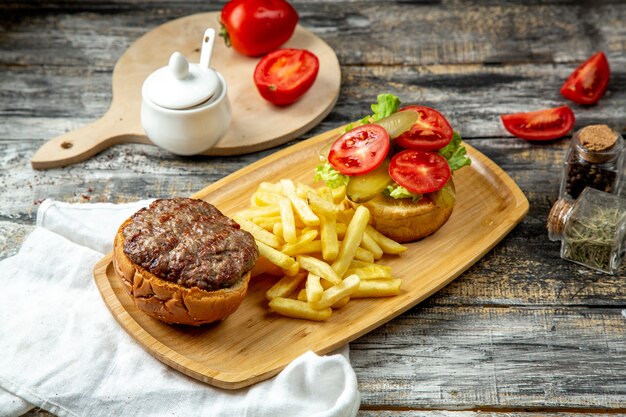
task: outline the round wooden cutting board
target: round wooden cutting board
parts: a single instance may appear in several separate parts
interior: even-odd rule
[[[228,94],[233,114],[233,120],[228,132],[215,147],[207,151],[205,155],[234,155],[253,152],[279,145],[297,137],[314,127],[330,112],[338,97],[341,77],[339,62],[332,48],[308,30],[297,26],[293,36],[283,47],[307,49],[319,57],[320,67],[318,76],[312,88],[297,102],[287,107],[277,107],[264,100],[258,93],[253,82],[253,72],[259,58],[246,57],[225,46],[221,38],[216,40],[211,65],[225,77],[228,87]],[[151,72],[167,64],[171,54],[176,51],[180,52],[192,62],[199,62],[200,50],[203,33],[209,26],[219,31],[218,12],[193,15],[175,20],[158,27],[140,38],[121,56],[114,69],[112,82],[113,96],[111,106],[105,115],[95,122],[50,140],[37,151],[31,161],[33,168],[42,169],[65,166],[82,161],[117,143],[151,143],[145,135],[140,122],[141,88],[144,81]]]

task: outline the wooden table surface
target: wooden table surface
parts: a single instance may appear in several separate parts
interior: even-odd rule
[[[620,132],[626,132],[626,4],[622,1],[537,1],[404,1],[327,1],[294,0],[301,22],[335,49],[342,67],[342,87],[337,105],[324,121],[301,140],[363,116],[379,92],[393,92],[406,103],[419,103],[439,109],[467,141],[496,162],[517,182],[530,201],[529,215],[512,233],[458,279],[417,307],[350,344],[352,360],[363,401],[359,416],[413,416],[626,414],[626,280],[623,272],[615,276],[601,274],[559,259],[559,244],[548,240],[545,228],[547,213],[558,192],[562,159],[568,139],[535,145],[509,136],[499,121],[499,114],[570,104],[577,117],[576,127],[605,122]],[[133,1],[77,0],[35,2],[4,0],[0,6],[0,258],[12,255],[33,226],[38,205],[45,197],[71,202],[125,202],[147,197],[185,196],[277,150],[271,150],[243,156],[181,158],[147,145],[118,145],[83,163],[61,169],[35,171],[30,168],[30,157],[46,140],[100,117],[109,106],[111,74],[115,61],[135,39],[160,24],[185,15],[221,9],[223,2],[162,0]],[[583,107],[566,101],[558,92],[562,82],[576,66],[600,49],[606,53],[612,69],[609,91],[597,106]],[[36,409],[28,415],[49,415]]]

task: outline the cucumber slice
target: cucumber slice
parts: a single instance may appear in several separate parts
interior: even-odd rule
[[[406,131],[409,130],[418,119],[418,113],[411,111],[404,111],[395,113],[374,123],[382,126],[386,130],[392,140]]]
[[[357,203],[361,203],[370,200],[382,192],[392,181],[388,173],[389,161],[387,158],[380,166],[366,174],[350,177],[346,189],[346,193],[349,199]]]

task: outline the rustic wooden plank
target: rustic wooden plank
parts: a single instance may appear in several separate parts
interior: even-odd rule
[[[626,132],[626,124],[619,109],[626,108],[626,55],[615,61],[615,67],[607,96],[595,106],[579,106],[564,99],[559,93],[560,86],[571,70],[570,66],[558,65],[462,66],[402,67],[373,66],[365,67],[356,66],[344,67],[341,94],[335,107],[318,127],[303,137],[308,137],[361,117],[369,111],[369,106],[380,92],[390,92],[400,96],[404,103],[419,103],[437,108],[450,119],[453,126],[466,138],[481,138],[510,136],[503,127],[498,116],[502,114],[527,111],[569,104],[577,116],[577,127],[601,121],[620,131]],[[111,74],[99,72],[77,76],[75,69],[66,67],[50,69],[38,67],[29,72],[10,72],[0,80],[0,122],[0,137],[7,139],[48,139],[80,126],[103,115],[111,101]]]
[[[437,2],[408,2],[386,3],[382,14],[380,3],[375,1],[333,2],[312,2],[301,0],[294,3],[300,14],[302,24],[310,28],[336,49],[342,63],[347,65],[372,64],[396,65],[525,62],[578,62],[599,49],[604,49],[611,56],[618,56],[626,46],[623,22],[626,18],[626,7],[623,2],[561,2],[554,4],[539,2],[449,2],[443,7]],[[122,4],[118,2],[58,1],[35,6],[25,2],[7,2],[0,6],[3,13],[7,47],[0,62],[8,63],[58,65],[69,63],[82,66],[87,61],[94,65],[105,65],[111,55],[118,56],[128,46],[129,36],[136,37],[163,22],[192,13],[220,10],[224,2],[133,1]],[[41,28],[49,28],[46,43],[38,44],[31,35]],[[53,52],[65,48],[62,56]]]
[[[452,409],[456,408],[487,409],[514,407],[614,408],[624,410],[626,406],[625,388],[626,356],[624,313],[618,309],[560,308],[532,308],[418,307],[359,339],[351,344],[351,361],[357,373],[364,407],[377,409],[391,406],[401,409]]]

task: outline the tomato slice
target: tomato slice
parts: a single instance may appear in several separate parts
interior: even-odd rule
[[[603,95],[607,88],[610,76],[610,68],[606,57],[604,53],[600,51],[591,57],[577,68],[574,71],[567,79],[561,88],[560,92],[564,97],[577,103],[587,105],[596,103]]]
[[[421,194],[433,192],[442,188],[447,183],[451,176],[451,171],[446,159],[437,153],[418,150],[404,150],[393,157],[390,163],[389,169],[389,173],[394,181],[408,190],[414,193]]]
[[[574,125],[575,121],[575,117],[571,109],[567,105],[559,107],[524,113],[519,113],[504,115],[500,115],[505,128],[511,133],[520,138],[530,140],[549,140],[558,138],[563,136],[570,132]]]
[[[254,72],[254,81],[257,88],[262,97],[274,104],[281,106],[290,104],[298,100],[313,84],[317,76],[319,68],[319,60],[314,54],[307,50],[293,49],[281,49],[268,54],[259,61]]]
[[[417,113],[419,117],[416,123],[410,129],[393,140],[400,146],[409,149],[431,151],[440,149],[446,146],[451,140],[453,136],[453,130],[446,118],[436,110],[423,106],[409,106],[399,111],[413,111]]]
[[[328,161],[335,169],[344,174],[349,176],[368,173],[378,167],[384,160],[390,148],[390,142],[389,135],[383,127],[373,124],[367,124],[355,128],[344,134],[335,141],[331,147],[328,157]]]

